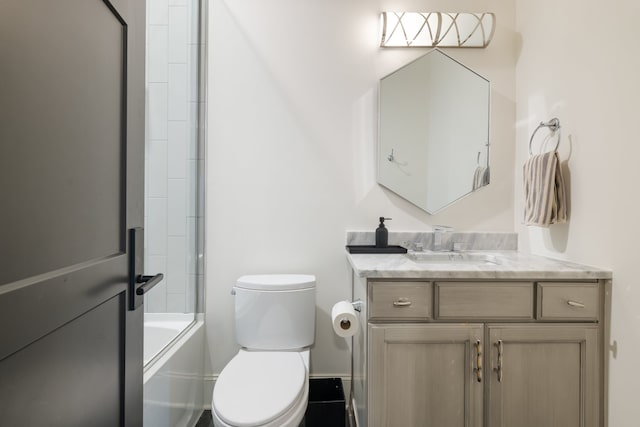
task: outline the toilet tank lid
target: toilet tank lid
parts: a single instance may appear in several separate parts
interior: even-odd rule
[[[255,290],[280,291],[285,290],[293,290],[314,288],[316,280],[314,275],[292,274],[266,274],[262,275],[246,275],[241,277],[237,280],[236,287],[244,289]]]

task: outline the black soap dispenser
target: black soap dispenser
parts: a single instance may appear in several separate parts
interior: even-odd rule
[[[385,220],[392,220],[390,218],[379,217],[380,222],[379,226],[376,230],[375,246],[378,248],[384,248],[388,247],[388,231],[385,226],[384,223]]]

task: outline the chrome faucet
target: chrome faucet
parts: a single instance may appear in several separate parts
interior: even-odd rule
[[[431,226],[433,230],[433,234],[432,251],[452,251],[452,238],[445,238],[443,234],[453,232],[454,228],[450,226],[438,225]]]

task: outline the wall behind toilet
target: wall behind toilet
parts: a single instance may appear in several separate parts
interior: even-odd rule
[[[212,375],[218,374],[237,351],[234,335],[233,298],[229,292],[236,279],[243,274],[294,272],[317,275],[317,315],[316,342],[312,352],[312,375],[347,376],[351,369],[347,343],[333,334],[329,320],[333,303],[350,297],[351,277],[344,249],[346,230],[374,230],[380,215],[391,217],[390,230],[430,230],[430,224],[444,223],[466,231],[514,231],[513,196],[516,38],[514,1],[497,0],[379,1],[365,0],[273,0],[265,3],[251,0],[214,0],[210,1],[208,91],[206,321]],[[377,85],[380,78],[428,51],[424,49],[379,49],[378,44],[378,15],[382,10],[495,12],[498,24],[494,40],[487,49],[449,49],[445,51],[491,81],[491,184],[433,217],[379,186],[375,179],[377,132]]]

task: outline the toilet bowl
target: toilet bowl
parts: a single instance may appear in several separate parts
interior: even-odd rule
[[[306,410],[308,397],[308,369],[309,351],[293,352],[279,352],[249,351],[243,349],[225,366],[216,383],[212,403],[212,413],[215,427],[298,427],[304,416]]]
[[[314,343],[315,317],[315,277],[311,275],[252,275],[239,278],[231,293],[235,296],[236,339],[242,348],[223,369],[216,382],[212,399],[212,415],[215,427],[298,427],[304,416],[307,407],[309,384],[309,347]]]

